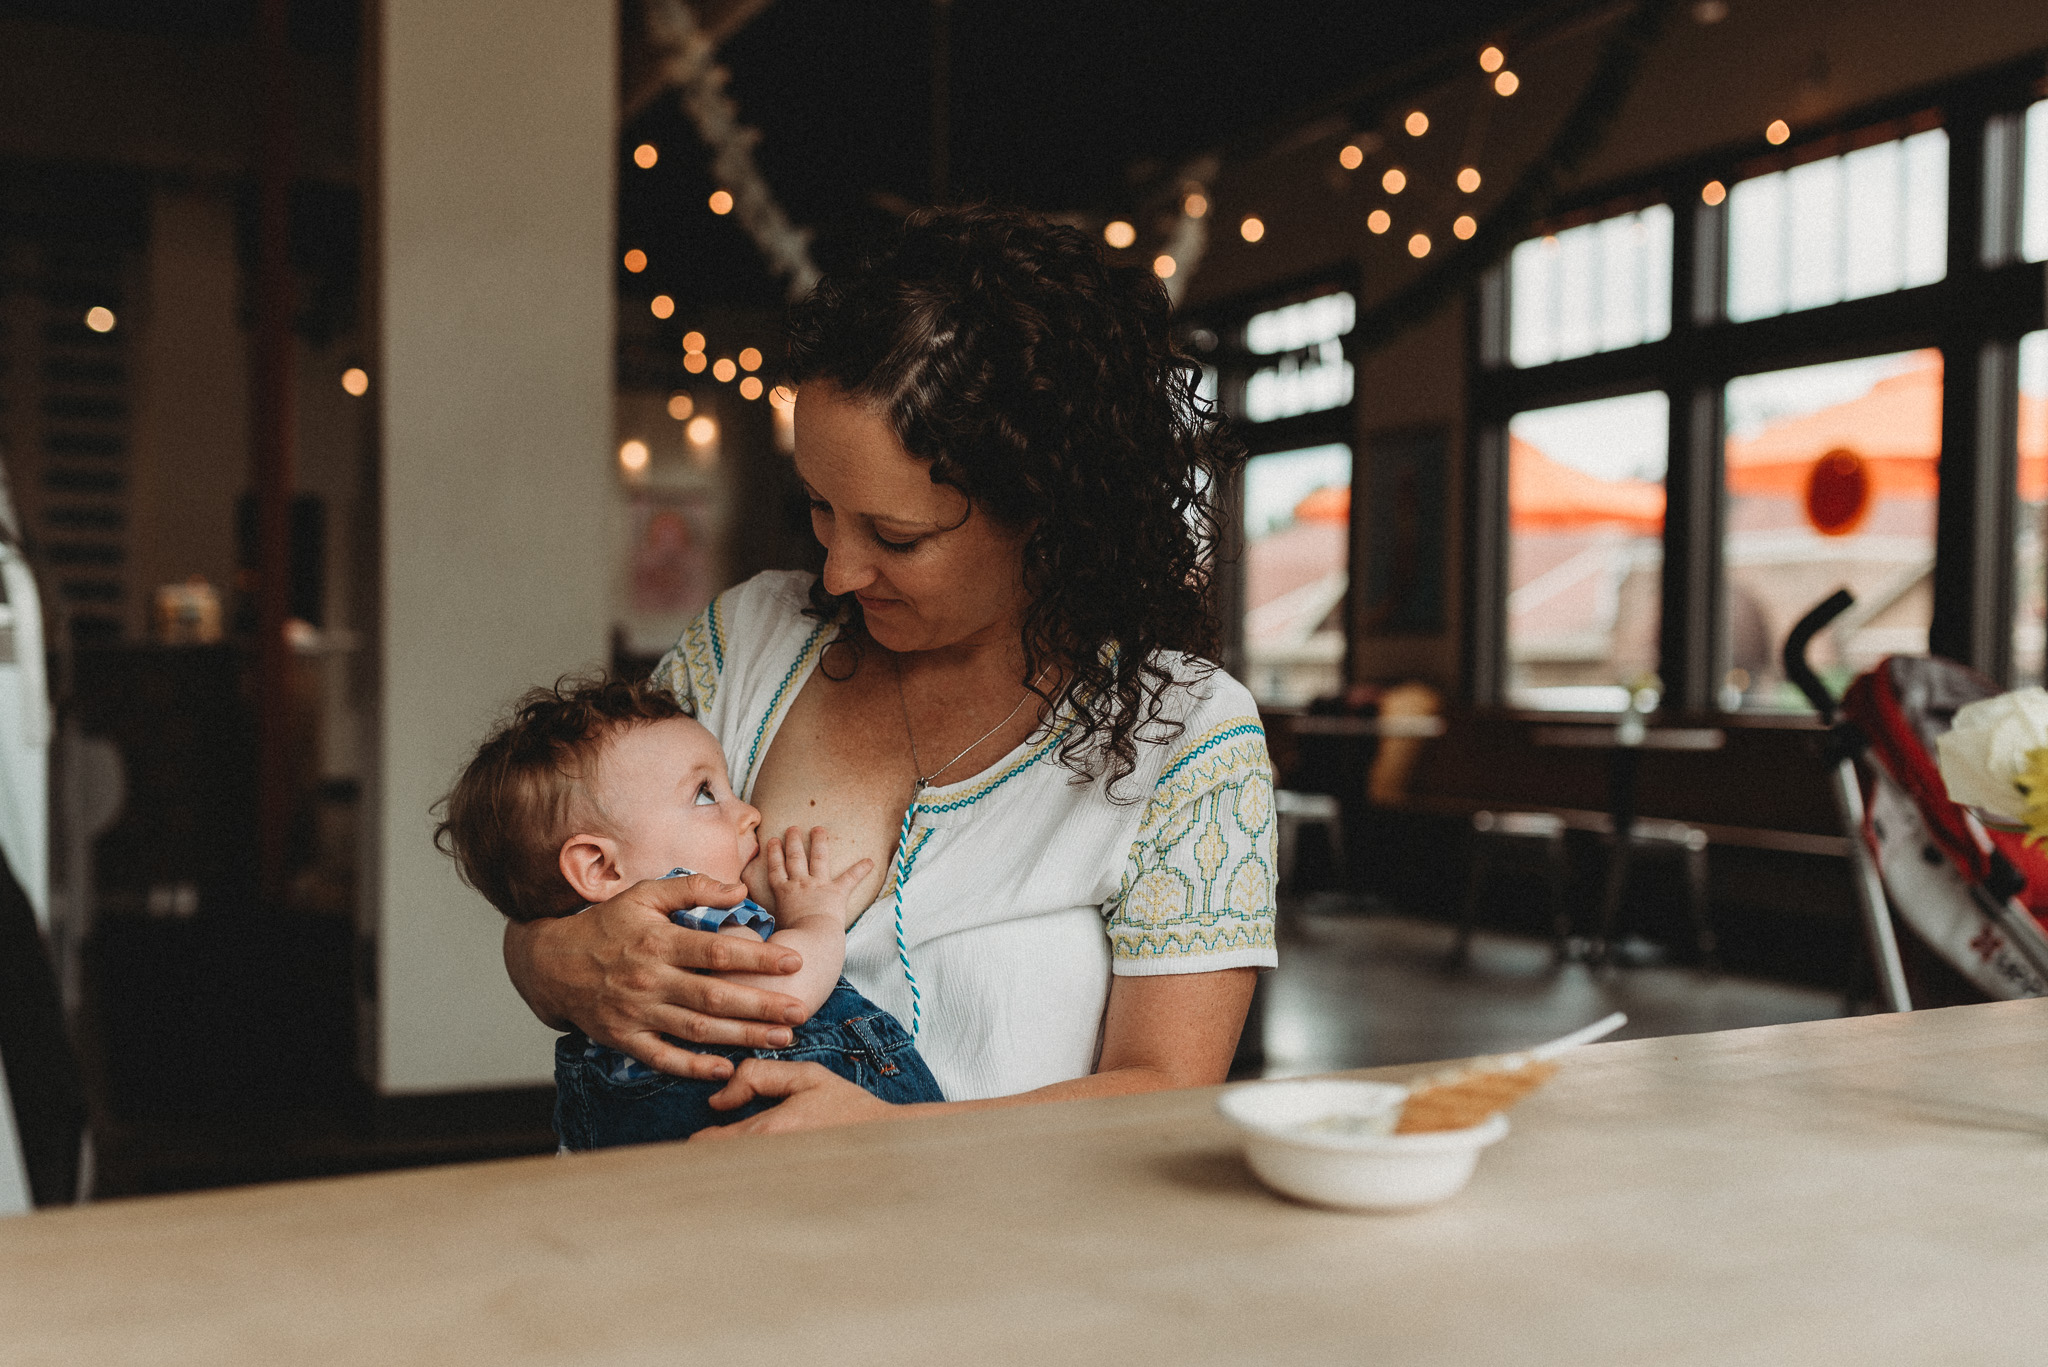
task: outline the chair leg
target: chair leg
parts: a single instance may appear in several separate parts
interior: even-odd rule
[[[1455,940],[1444,964],[1447,970],[1463,966],[1469,959],[1470,944],[1482,898],[1486,887],[1492,853],[1490,840],[1475,839],[1470,864],[1466,893],[1457,923]]]
[[[1285,815],[1278,817],[1276,889],[1292,894],[1295,890],[1296,863],[1299,835],[1299,821],[1292,816]]]
[[[1598,921],[1598,938],[1593,958],[1597,964],[1613,963],[1616,932],[1629,873],[1632,854],[1632,843],[1624,833],[1616,835],[1611,846],[1606,880]]]
[[[1688,888],[1687,903],[1692,922],[1701,968],[1712,972],[1717,966],[1717,938],[1712,925],[1708,903],[1707,852],[1705,846],[1687,849],[1685,854]]]
[[[1546,842],[1546,858],[1548,873],[1548,888],[1551,905],[1555,960],[1562,965],[1572,958],[1573,919],[1567,898],[1568,864],[1564,836],[1560,833]]]

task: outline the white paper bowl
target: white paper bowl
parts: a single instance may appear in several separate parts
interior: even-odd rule
[[[1379,1124],[1390,1130],[1407,1089],[1397,1085],[1354,1080],[1314,1079],[1253,1083],[1227,1089],[1218,1100],[1219,1111],[1246,1133],[1246,1157],[1254,1172],[1271,1188],[1302,1201],[1348,1209],[1390,1211],[1416,1208],[1440,1202],[1462,1190],[1471,1177],[1481,1150],[1507,1135],[1508,1121],[1499,1113],[1468,1129],[1403,1135],[1368,1132]],[[1354,1133],[1306,1128],[1330,1116],[1351,1117],[1364,1132]]]

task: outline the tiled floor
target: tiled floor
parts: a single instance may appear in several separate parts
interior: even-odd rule
[[[1261,983],[1265,1075],[1284,1076],[1513,1050],[1562,1034],[1618,1009],[1631,1017],[1618,1039],[1740,1028],[1831,1017],[1842,1011],[1838,993],[1661,965],[1599,970],[1577,963],[1557,966],[1547,941],[1483,932],[1476,937],[1468,966],[1449,974],[1442,966],[1454,935],[1448,925],[1386,914],[1327,898],[1282,912],[1281,966]]]

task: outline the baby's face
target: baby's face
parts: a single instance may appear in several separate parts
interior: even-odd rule
[[[633,726],[618,733],[601,751],[593,791],[615,830],[620,871],[628,883],[661,877],[680,866],[734,883],[758,851],[759,811],[733,794],[723,754],[711,734],[695,720],[679,717]]]

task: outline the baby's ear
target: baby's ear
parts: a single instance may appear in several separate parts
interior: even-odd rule
[[[591,903],[604,901],[620,889],[624,880],[620,874],[616,842],[608,837],[591,834],[575,834],[562,844],[559,856],[559,869],[572,889]]]

